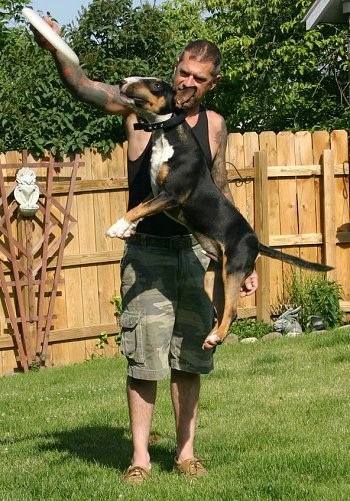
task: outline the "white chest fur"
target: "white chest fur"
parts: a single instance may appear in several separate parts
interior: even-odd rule
[[[153,137],[152,153],[151,160],[150,178],[153,195],[155,196],[159,193],[159,189],[157,181],[158,174],[159,170],[163,163],[167,162],[174,154],[174,150],[167,140],[164,136],[163,132],[156,132]]]

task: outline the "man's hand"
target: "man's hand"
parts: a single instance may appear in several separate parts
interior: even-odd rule
[[[246,279],[241,289],[240,293],[240,297],[244,297],[252,295],[257,289],[258,287],[258,275],[256,271],[254,270],[250,276]]]
[[[31,25],[30,24],[30,28],[34,34],[34,38],[38,45],[43,49],[52,52],[56,52],[56,48],[51,45],[44,36],[43,36]],[[46,16],[42,19],[55,31],[59,36],[61,31],[59,26],[51,19]]]

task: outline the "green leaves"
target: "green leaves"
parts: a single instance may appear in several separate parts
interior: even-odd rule
[[[298,316],[298,320],[302,326],[304,330],[309,331],[313,329],[311,322],[311,316],[315,315],[321,317],[326,328],[331,329],[342,325],[343,321],[343,314],[339,302],[342,297],[342,289],[340,284],[334,281],[330,280],[319,274],[300,272],[300,270],[292,270],[290,275],[286,277],[286,291],[281,301],[285,308],[301,306],[301,310]],[[278,314],[282,313],[277,305],[275,309]]]
[[[260,339],[268,333],[272,332],[273,328],[263,320],[258,321],[252,318],[247,318],[243,319],[239,319],[232,323],[229,329],[229,333],[237,335],[240,340],[247,338],[254,337]]]
[[[125,138],[125,131],[120,117],[110,116],[77,101],[71,96],[61,82],[51,55],[37,47],[31,32],[25,25],[18,25],[11,29],[3,44],[0,56],[0,77],[2,84],[0,91],[0,151],[18,150],[26,147],[35,155],[40,156],[47,149],[59,157],[82,150],[86,147],[94,147],[106,154]],[[202,34],[204,25],[197,7],[191,2],[186,0],[157,7],[145,2],[133,9],[131,0],[92,0],[88,8],[82,8],[77,22],[63,27],[62,34],[79,56],[82,66],[91,79],[114,83],[129,75],[156,75],[171,80],[173,66],[179,51],[188,41],[187,35],[196,38]],[[13,13],[10,7],[14,2],[5,2],[8,16]],[[20,8],[17,4],[17,15]]]
[[[215,104],[218,110],[224,110],[230,130],[288,130],[309,129],[316,127],[329,130],[338,127],[348,129],[348,72],[349,64],[344,51],[346,47],[346,28],[341,26],[320,26],[313,30],[307,32],[302,19],[312,0],[276,0],[272,1],[240,0],[204,1],[203,3],[212,15],[206,20],[213,39],[218,40],[224,58],[223,79],[224,85],[210,104]]]
[[[348,81],[349,63],[346,50],[346,26],[319,25],[315,30],[306,31],[302,18],[312,2],[308,0],[167,0],[158,6],[146,1],[134,9],[131,0],[92,0],[88,8],[82,7],[76,22],[63,27],[62,35],[77,53],[84,69],[91,79],[114,83],[129,75],[155,75],[170,81],[177,55],[189,41],[198,38],[207,38],[218,44],[223,54],[222,80],[216,90],[206,96],[206,104],[225,116],[229,131],[348,129],[350,120]],[[46,148],[59,156],[80,151],[86,147],[95,147],[107,154],[118,143],[126,138],[120,117],[112,117],[76,101],[62,84],[51,56],[36,45],[26,23],[14,24],[21,19],[20,10],[29,0],[19,2],[0,0],[0,10],[3,16],[0,22],[0,151],[27,149],[40,156]]]

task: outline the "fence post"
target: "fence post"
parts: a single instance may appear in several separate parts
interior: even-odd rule
[[[323,208],[324,232],[323,240],[324,246],[324,257],[326,264],[335,268],[336,264],[336,227],[335,204],[335,185],[334,162],[334,152],[330,149],[326,149],[323,151],[322,164],[322,172],[323,194],[324,201]],[[328,278],[332,280],[337,280],[336,268],[328,273]]]
[[[269,244],[268,189],[268,180],[267,155],[265,151],[254,152],[254,160],[255,180],[254,189],[255,227],[255,231],[260,241],[268,246]],[[269,258],[260,256],[256,263],[256,268],[259,278],[259,286],[256,295],[256,312],[257,320],[263,320],[270,323],[270,275]]]

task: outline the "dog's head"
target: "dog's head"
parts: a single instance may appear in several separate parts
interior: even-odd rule
[[[151,122],[155,120],[157,117],[172,114],[176,108],[180,108],[196,93],[196,87],[188,87],[180,89],[176,91],[165,81],[151,77],[128,77],[120,83],[120,100],[125,104],[129,106],[135,110],[137,114]]]

